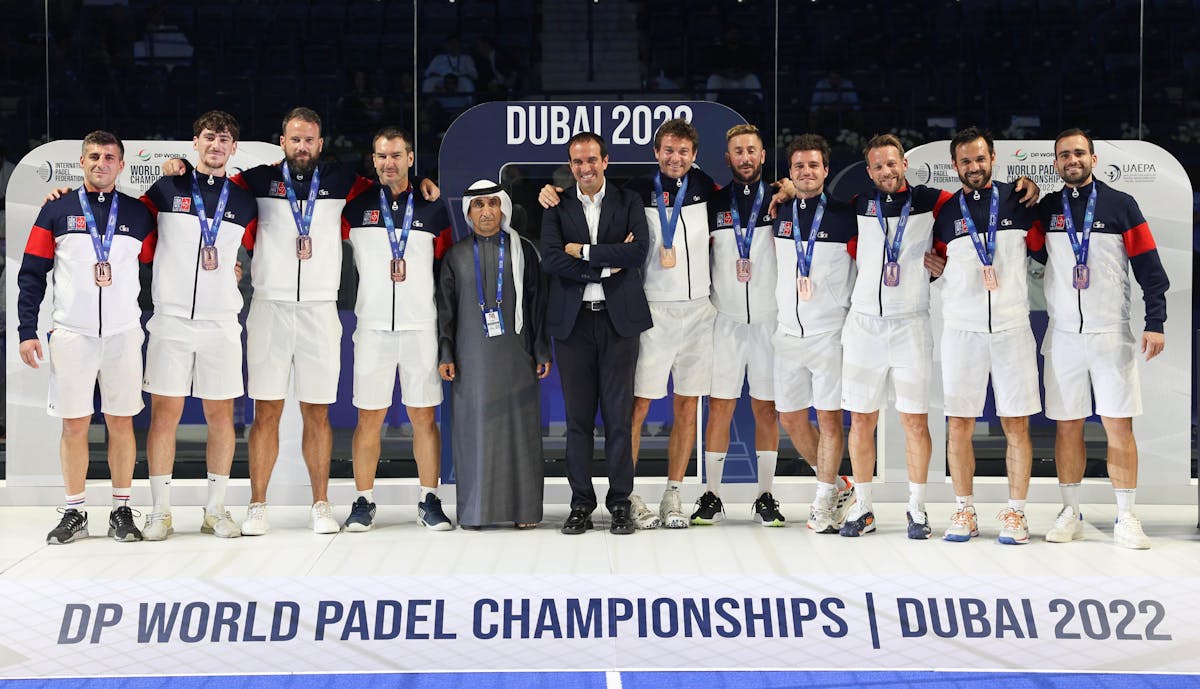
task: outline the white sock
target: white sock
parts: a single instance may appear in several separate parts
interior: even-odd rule
[[[856,484],[857,500],[855,504],[856,515],[860,516],[868,512],[873,512],[873,483],[867,482]]]
[[[436,496],[436,486],[431,488],[424,486],[420,486],[420,501],[424,501],[428,495],[432,495]],[[373,497],[368,499],[369,502],[374,502]]]
[[[368,503],[373,503],[374,501],[373,488],[369,488],[364,490],[356,490],[356,498],[361,497],[365,498]]]
[[[969,507],[972,508],[974,507],[973,495],[959,496],[956,495],[956,503],[959,510],[964,510]]]
[[[836,488],[835,484],[831,483],[825,483],[818,481],[816,493],[812,505],[813,507],[823,509],[829,509],[833,506],[835,498]]]
[[[726,453],[705,451],[704,456],[704,464],[708,490],[718,495],[723,476],[723,467]]]
[[[131,488],[119,488],[113,487],[112,492],[113,509],[116,509],[120,507],[128,507],[130,499]]]
[[[1118,517],[1133,513],[1135,502],[1135,497],[1136,489],[1115,489]]]
[[[758,494],[769,493],[772,491],[774,477],[776,472],[778,453],[777,451],[763,451],[757,453],[758,489]]]
[[[1064,484],[1060,483],[1060,489],[1062,496],[1064,506],[1071,507],[1076,515],[1080,515],[1079,498],[1081,487],[1081,483]]]
[[[1024,512],[1026,505],[1027,500],[1021,499],[1011,499],[1011,497],[1008,501],[1008,505],[1010,509],[1017,511]]]
[[[205,509],[206,513],[211,514],[218,514],[224,511],[225,495],[229,477],[228,475],[221,475],[210,472],[207,473],[208,487],[208,497]]]
[[[159,513],[170,513],[170,494],[171,474],[166,475],[150,476],[149,481],[151,489],[153,504],[153,511]]]
[[[78,494],[65,496],[65,509],[75,509],[79,511],[83,511],[85,507],[86,497],[86,491]]]
[[[925,502],[926,484],[922,483],[916,483],[909,481],[910,495],[908,505],[908,510],[914,514],[920,514],[925,512]]]

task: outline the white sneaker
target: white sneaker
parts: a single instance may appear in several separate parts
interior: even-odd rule
[[[1046,541],[1054,543],[1066,543],[1083,538],[1083,523],[1081,513],[1076,513],[1072,507],[1064,506],[1057,516],[1053,526],[1046,533]]]
[[[957,510],[952,516],[950,526],[946,529],[943,539],[952,542],[965,542],[979,535],[976,509],[972,506],[967,506]]]
[[[151,512],[147,517],[145,524],[142,529],[143,540],[150,541],[160,541],[164,540],[173,533],[172,517],[170,512]]]
[[[1144,532],[1139,519],[1131,513],[1127,513],[1116,518],[1114,530],[1114,543],[1118,546],[1131,549],[1147,549],[1151,548],[1151,542]]]
[[[242,523],[240,529],[242,535],[249,536],[258,536],[265,535],[271,529],[266,516],[267,506],[266,502],[259,502],[257,503],[252,503],[248,506],[246,519]]]
[[[227,509],[223,509],[219,512],[211,513],[206,510],[200,531],[204,534],[214,535],[220,538],[233,538],[240,537],[242,533],[240,526],[235,522]]]
[[[636,528],[642,530],[655,529],[661,525],[659,517],[650,510],[640,496],[635,494],[630,496],[631,510],[631,518]]]
[[[832,515],[833,520],[839,528],[845,522],[852,507],[856,502],[856,493],[854,485],[848,477],[841,476],[835,483],[837,486],[837,490],[833,504]]]
[[[312,505],[311,512],[311,517],[314,534],[337,534],[340,530],[340,524],[333,518],[331,505],[326,501],[318,501]]]
[[[998,543],[1010,545],[1020,545],[1029,543],[1027,520],[1023,511],[1007,508],[999,513],[998,518],[1001,523],[1001,527],[998,538]]]
[[[839,531],[841,524],[836,522],[834,518],[834,512],[830,508],[811,506],[809,517],[807,521],[807,528],[817,533],[826,534],[835,534]]]
[[[688,527],[689,522],[682,509],[681,500],[678,489],[672,490],[668,489],[664,493],[660,503],[659,516],[664,527],[670,529],[684,529]]]

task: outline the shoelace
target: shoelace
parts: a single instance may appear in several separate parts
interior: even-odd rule
[[[332,518],[332,510],[330,505],[326,502],[320,503],[314,506],[317,516]]]
[[[964,509],[956,511],[952,517],[952,522],[956,525],[965,526],[969,526],[971,518],[973,514]]]
[[[1056,518],[1054,527],[1062,528],[1071,525],[1078,519],[1078,515],[1074,511],[1067,507],[1064,507]]]
[[[1004,528],[1018,530],[1023,528],[1023,512],[1011,509],[1005,509],[998,516],[1002,523]]]
[[[73,530],[76,529],[83,524],[85,519],[83,511],[72,509],[69,510],[60,506],[57,511],[64,516],[60,521],[60,528],[65,526]]]
[[[118,526],[127,527],[131,527],[135,525],[135,517],[141,516],[140,512],[135,512],[127,506],[122,506],[113,511],[113,518]]]

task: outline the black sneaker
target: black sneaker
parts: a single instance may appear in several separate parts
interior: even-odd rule
[[[707,491],[696,502],[697,508],[691,516],[691,523],[694,525],[711,525],[717,522],[725,519],[725,515],[722,500],[716,494],[711,491]]]
[[[561,528],[561,533],[569,535],[577,535],[582,534],[586,531],[595,528],[590,517],[591,511],[580,507],[574,507],[571,511],[567,519]]]
[[[632,534],[635,528],[631,518],[631,507],[626,504],[615,506],[610,510],[612,517],[610,528],[610,533],[617,535],[625,535]]]
[[[773,498],[772,493],[766,492],[759,496],[754,503],[753,508],[756,520],[763,526],[774,527],[780,527],[785,525],[785,518],[779,511],[779,502]]]
[[[108,536],[119,542],[131,542],[142,541],[143,537],[134,520],[134,514],[130,507],[122,506],[110,511]]]
[[[373,520],[376,513],[376,504],[372,502],[368,502],[365,497],[359,496],[352,505],[350,513],[344,524],[347,531],[354,532],[364,532],[370,530],[373,524]]]
[[[453,524],[443,511],[442,504],[437,495],[429,493],[426,498],[417,504],[418,523],[428,529],[436,531],[448,531],[454,528]]]
[[[62,517],[59,523],[47,536],[47,544],[64,544],[89,537],[87,513],[73,508],[59,508]]]

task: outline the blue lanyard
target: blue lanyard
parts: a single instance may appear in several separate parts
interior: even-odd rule
[[[989,217],[986,238],[986,247],[980,238],[976,227],[971,216],[965,200],[965,193],[960,193],[959,204],[962,217],[982,264],[986,266],[992,265],[995,254],[998,218],[998,204],[999,194],[995,184],[993,183],[989,209]]]
[[[300,236],[309,236],[315,205],[319,190],[319,168],[314,168],[311,181],[307,202],[302,215],[293,186],[289,169],[286,160],[282,164],[282,174],[287,196],[297,227]]]
[[[1076,258],[1077,265],[1086,265],[1090,243],[1090,237],[1094,218],[1098,187],[1094,181],[1093,186],[1087,202],[1081,239],[1076,233],[1074,222],[1068,199],[1068,195],[1064,189],[1062,193],[1062,200],[1064,224]]]
[[[661,179],[661,171],[654,175],[654,185],[661,231],[664,247],[672,248],[677,223],[679,219],[683,200],[686,195],[688,186],[688,179],[686,175],[682,178],[681,183],[677,191],[673,207],[672,217],[668,220],[665,207],[667,201],[664,197],[664,192]]]
[[[414,215],[414,200],[411,186],[408,194],[400,239],[396,238],[395,225],[391,208],[387,201],[385,187],[380,187],[380,198],[381,210],[387,231],[393,258],[398,259],[403,258]]]
[[[810,275],[815,243],[826,205],[826,195],[822,192],[815,212],[806,244],[802,244],[800,236],[800,228],[797,201],[793,198],[792,207],[793,239],[795,244],[797,259],[797,266],[802,276],[806,277]]]
[[[229,194],[229,183],[228,178],[224,179],[211,227],[208,220],[198,181],[197,173],[193,169],[192,180],[192,194],[199,222],[204,245],[210,247],[215,245],[220,224],[224,214]]]
[[[108,261],[110,251],[117,223],[119,200],[119,195],[114,188],[112,195],[112,203],[109,212],[103,237],[99,234],[96,223],[84,186],[78,187],[78,193],[87,228],[92,240],[97,261],[103,263]]]
[[[495,299],[497,310],[502,304],[505,249],[505,231],[501,230],[499,239],[498,264]],[[483,276],[481,268],[478,240],[477,236],[473,236],[473,247],[478,301],[481,311],[486,311],[486,306],[483,285]]]
[[[887,240],[888,226],[884,214],[884,209],[880,194],[875,194],[876,216],[884,235],[884,245],[887,262],[898,262],[899,258],[902,238],[908,221],[912,206],[912,197],[910,193],[902,208],[893,242],[889,245]]]
[[[755,199],[751,209],[751,216],[745,230],[741,225],[738,208],[738,202],[735,185],[730,184],[730,196],[732,223],[740,259],[749,259],[753,236],[764,196],[764,185],[760,179]]]

